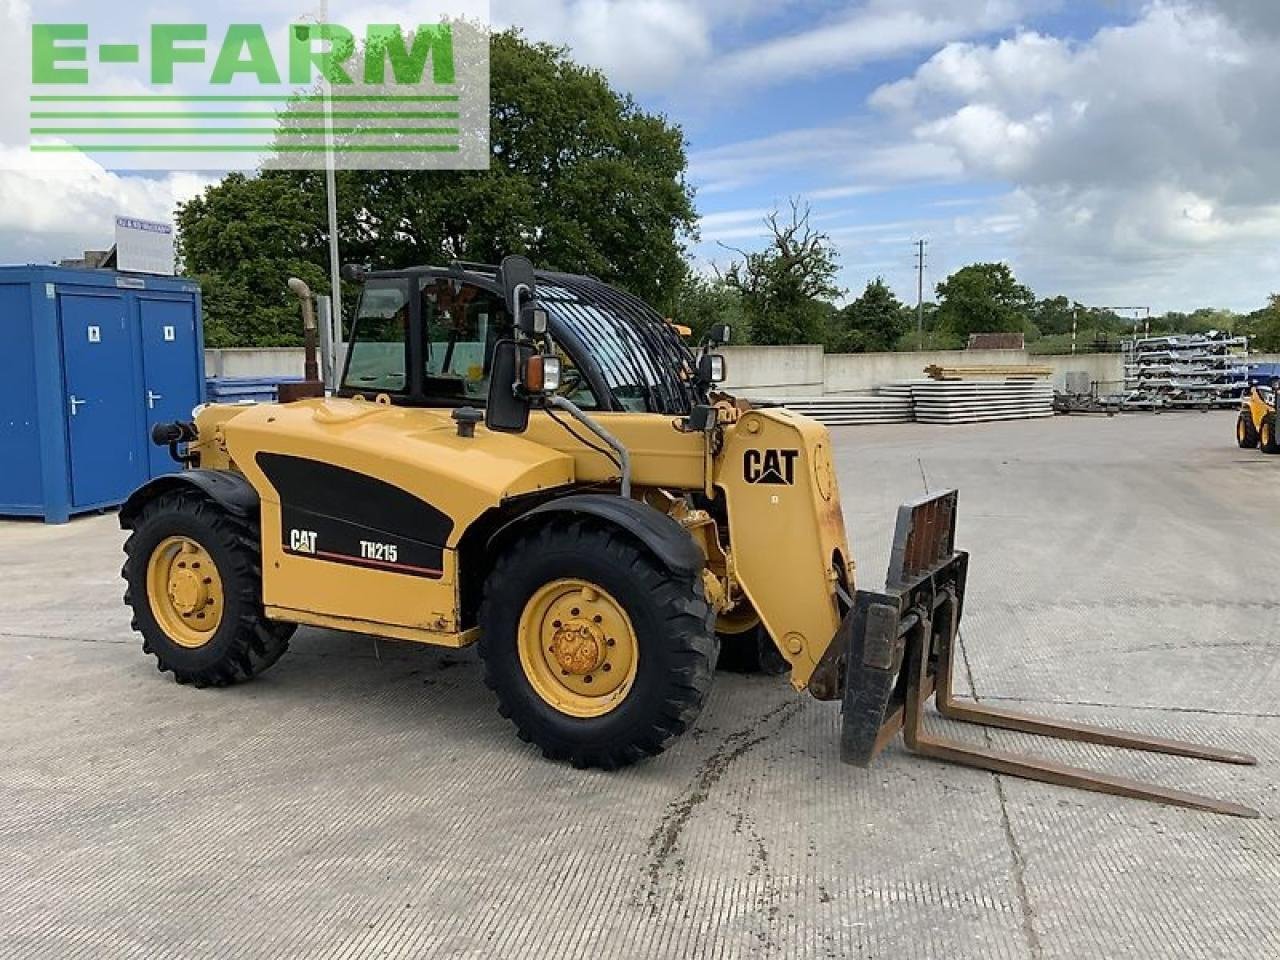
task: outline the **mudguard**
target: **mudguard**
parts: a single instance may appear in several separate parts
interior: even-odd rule
[[[190,470],[157,478],[142,486],[129,497],[120,511],[120,524],[123,529],[131,529],[144,506],[154,498],[175,489],[194,488],[207,496],[232,514],[242,517],[252,517],[257,515],[260,503],[258,494],[242,475],[230,471]]]
[[[566,515],[588,516],[608,522],[630,533],[666,567],[677,574],[691,576],[701,571],[705,565],[705,557],[689,533],[672,518],[643,503],[618,496],[588,494],[567,497],[549,502],[529,511],[499,530],[489,541],[490,550],[500,549],[508,539],[539,517]]]

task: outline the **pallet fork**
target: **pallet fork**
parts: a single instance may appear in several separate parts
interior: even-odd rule
[[[1240,765],[1256,765],[1256,758],[1242,753],[1078,723],[1053,721],[954,698],[953,678],[966,583],[968,554],[954,550],[958,493],[951,491],[900,508],[886,589],[884,593],[858,592],[841,632],[846,658],[842,735],[842,760],[865,768],[902,732],[908,749],[925,756],[1000,773],[1065,786],[1245,818],[1259,818],[1256,810],[1205,796],[1017,754],[964,744],[928,734],[924,727],[925,705],[932,696],[942,716],[956,721],[1062,739]]]

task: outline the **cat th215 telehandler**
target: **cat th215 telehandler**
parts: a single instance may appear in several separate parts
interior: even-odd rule
[[[1233,763],[1255,762],[1241,754],[1083,725],[1053,723],[955,698],[951,683],[969,558],[955,546],[957,495],[951,491],[902,508],[885,591],[857,591],[828,431],[787,409],[758,408],[720,393],[728,328],[715,328],[696,352],[674,326],[637,298],[587,277],[536,271],[525,258],[509,258],[500,268],[463,263],[390,272],[345,271],[363,286],[339,391],[327,398],[321,384],[304,385],[270,406],[204,406],[190,423],[163,424],[154,435],[187,468],[138,489],[124,507],[127,595],[146,650],[181,682],[209,688],[251,679],[281,658],[298,624],[455,648],[475,645],[502,714],[549,758],[611,770],[657,754],[693,724],[708,696],[721,644],[761,669],[784,667],[795,689],[843,705],[842,757],[866,766],[902,731],[908,748],[933,757],[1055,783],[1242,816],[1254,811],[1210,798],[940,739],[923,728],[926,701],[953,719],[1032,733]]]

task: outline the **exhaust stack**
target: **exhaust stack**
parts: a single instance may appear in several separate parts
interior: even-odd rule
[[[305,358],[303,383],[281,384],[278,391],[279,403],[290,403],[306,399],[321,398],[325,397],[325,387],[320,375],[318,355],[318,325],[316,319],[313,296],[308,284],[300,278],[291,278],[288,282],[289,289],[300,299],[304,326]]]

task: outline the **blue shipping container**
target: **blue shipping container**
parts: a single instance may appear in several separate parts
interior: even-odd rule
[[[150,430],[158,422],[190,419],[193,408],[204,401],[203,346],[200,291],[195,283],[181,279],[134,276],[107,270],[69,270],[52,267],[0,267],[0,331],[6,346],[0,353],[0,381],[7,388],[0,412],[0,515],[42,517],[51,524],[65,522],[71,515],[117,506],[145,480],[178,470],[166,451],[150,444]]]

